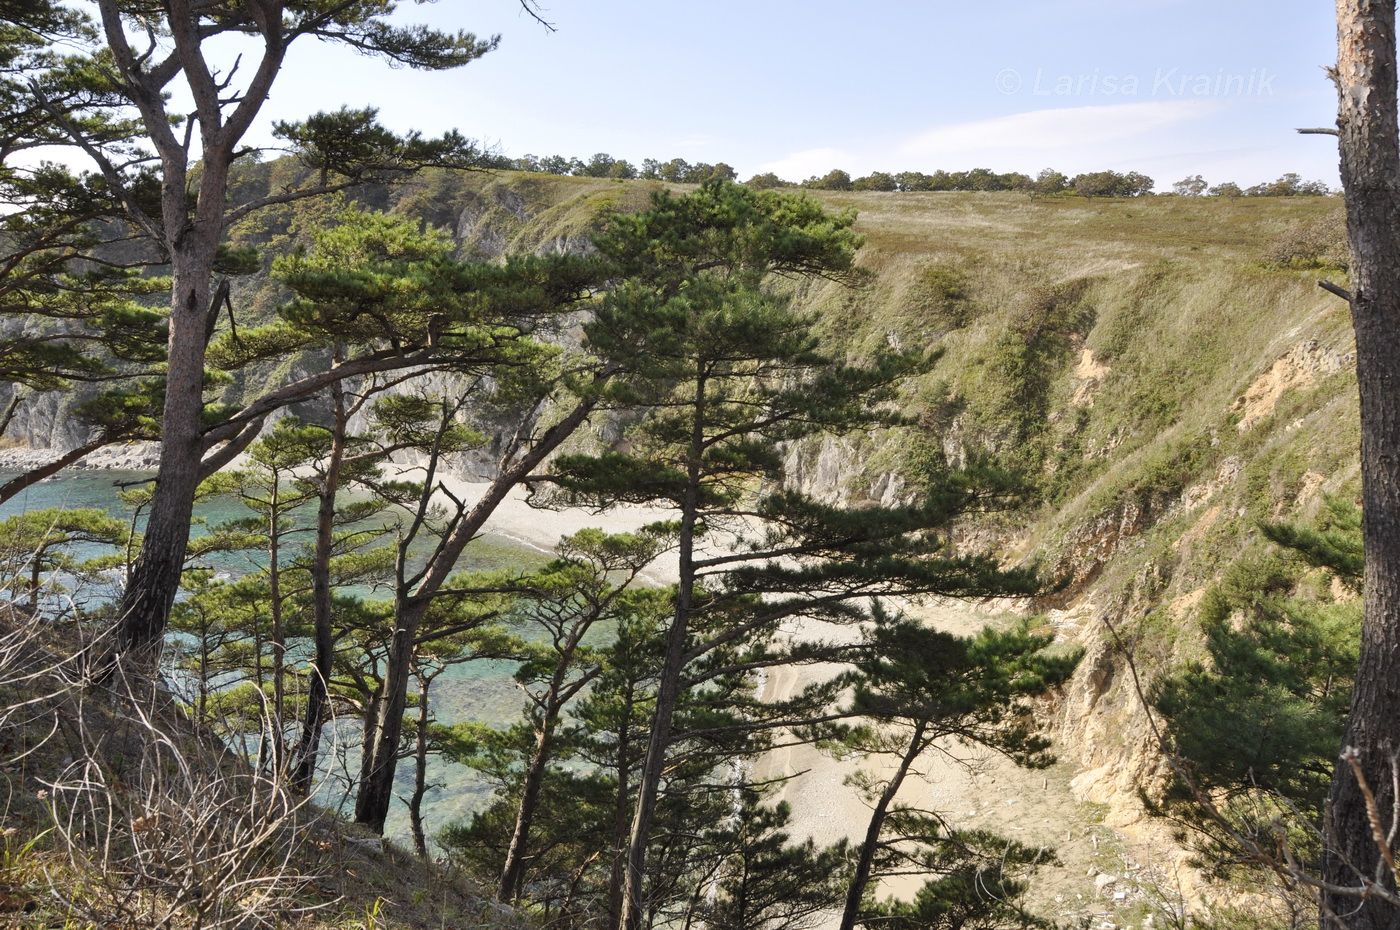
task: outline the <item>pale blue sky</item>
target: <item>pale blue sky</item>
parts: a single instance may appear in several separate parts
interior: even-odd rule
[[[1329,125],[1336,103],[1322,68],[1334,59],[1333,5],[1325,0],[924,0],[806,0],[711,0],[707,3],[631,0],[544,0],[552,34],[522,14],[515,0],[441,0],[431,5],[404,4],[404,18],[502,35],[500,50],[459,71],[436,75],[394,70],[340,49],[304,47],[294,52],[266,110],[268,117],[293,118],[314,109],[373,103],[394,128],[438,131],[453,126],[510,154],[616,155],[730,162],[744,176],[767,169],[796,180],[838,166],[853,171],[989,167],[1002,171],[1141,169],[1164,186],[1189,173],[1250,184],[1291,170],[1335,184],[1336,156],[1332,138],[1296,136],[1295,127]]]

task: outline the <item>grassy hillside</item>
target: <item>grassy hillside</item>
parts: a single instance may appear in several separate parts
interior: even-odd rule
[[[1279,264],[1301,232],[1331,224],[1341,207],[1334,199],[1242,200],[1159,198],[1132,201],[1034,200],[1015,195],[866,195],[829,197],[832,204],[857,208],[869,242],[862,259],[876,278],[860,312],[837,308],[850,297],[814,295],[834,333],[855,320],[854,344],[894,337],[906,343],[939,340],[947,352],[935,374],[948,391],[943,422],[951,453],[987,448],[1025,465],[1041,478],[1042,501],[1002,529],[1007,550],[1040,561],[1069,584],[1044,604],[1064,633],[1086,647],[1086,658],[1061,709],[1060,752],[1085,770],[1076,786],[1084,798],[1111,803],[1119,826],[1137,821],[1135,795],[1157,768],[1149,730],[1107,626],[1111,620],[1147,674],[1197,653],[1200,641],[1195,608],[1205,591],[1231,564],[1267,548],[1259,522],[1313,513],[1326,493],[1355,494],[1359,439],[1349,318],[1344,303],[1315,286],[1319,276],[1343,276],[1325,257]]]
[[[1075,785],[1084,798],[1111,803],[1121,823],[1135,819],[1135,789],[1154,773],[1155,760],[1144,716],[1107,631],[1110,620],[1147,673],[1197,653],[1200,644],[1195,607],[1209,585],[1234,562],[1266,548],[1259,522],[1311,513],[1327,493],[1355,493],[1358,438],[1349,324],[1344,304],[1315,285],[1320,276],[1341,279],[1340,203],[1333,198],[1148,198],[1117,200],[978,193],[811,193],[827,206],[858,211],[868,283],[858,291],[824,282],[797,293],[823,336],[857,356],[882,343],[943,349],[937,368],[908,391],[908,402],[953,461],[990,452],[1035,477],[1040,499],[1024,511],[968,531],[1019,558],[1037,560],[1066,586],[1039,606],[1087,655],[1060,709],[1060,753],[1084,772]],[[507,173],[430,174],[368,201],[451,230],[463,255],[588,248],[588,234],[606,211],[638,209],[662,184]],[[854,497],[898,494],[902,448],[889,437],[872,436],[791,452],[791,474],[810,491]],[[268,213],[238,235],[270,256],[294,245],[336,206]],[[270,313],[280,295],[265,277],[246,281],[239,300],[245,314]],[[283,161],[251,170],[245,184],[276,188],[291,167]]]
[[[1148,671],[1196,651],[1194,607],[1204,591],[1231,563],[1265,547],[1258,522],[1311,512],[1326,494],[1355,491],[1358,437],[1349,325],[1345,305],[1315,285],[1322,275],[1340,279],[1337,200],[1331,198],[1205,199],[1164,197],[1113,200],[998,194],[812,193],[832,208],[857,210],[869,283],[858,291],[823,283],[795,296],[814,311],[821,333],[857,355],[882,342],[943,348],[941,362],[908,397],[953,460],[988,451],[1029,470],[1042,492],[1035,506],[978,532],[1017,557],[1037,559],[1068,585],[1043,605],[1067,635],[1083,643],[1088,656],[1062,709],[1062,752],[1088,771],[1081,791],[1096,800],[1124,800],[1153,766],[1139,702],[1126,688],[1103,621],[1113,620]],[[502,173],[422,178],[381,203],[452,229],[464,254],[587,248],[587,235],[603,211],[636,209],[660,184]],[[897,490],[898,449],[882,436],[792,454],[795,477],[814,490],[860,497]]]

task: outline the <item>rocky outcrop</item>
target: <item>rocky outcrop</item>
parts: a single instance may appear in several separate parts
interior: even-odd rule
[[[858,450],[861,441],[843,437],[824,437],[813,441],[794,444],[788,449],[784,462],[786,480],[790,487],[823,502],[869,502],[887,506],[898,504],[908,494],[903,476],[889,469],[871,469],[865,455]]]
[[[154,443],[136,442],[116,444],[93,452],[70,467],[81,470],[119,470],[140,471],[153,470],[159,463],[159,445]],[[33,448],[20,446],[0,447],[0,471],[27,471],[41,467],[59,458],[65,448]]]
[[[1342,353],[1330,350],[1314,340],[1306,340],[1295,345],[1274,363],[1269,370],[1255,379],[1232,407],[1240,416],[1237,428],[1242,434],[1273,414],[1280,400],[1290,391],[1310,386],[1322,378],[1342,371],[1355,364],[1354,353]]]
[[[53,450],[56,454],[81,445],[87,438],[87,428],[71,414],[72,400],[68,395],[58,392],[43,393],[26,393],[5,433],[5,438],[24,447],[41,450]],[[0,410],[9,406],[14,386],[0,387]]]

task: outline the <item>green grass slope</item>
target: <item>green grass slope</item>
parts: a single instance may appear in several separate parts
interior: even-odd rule
[[[1068,585],[1044,604],[1066,633],[1087,647],[1087,658],[1063,706],[1062,751],[1087,769],[1110,765],[1115,775],[1084,787],[1089,797],[1127,796],[1152,764],[1142,715],[1106,635],[1106,619],[1121,630],[1148,671],[1196,649],[1194,603],[1230,563],[1264,547],[1259,522],[1308,514],[1326,493],[1355,493],[1358,432],[1349,323],[1344,304],[1316,286],[1319,277],[1343,278],[1336,198],[1035,198],[1021,193],[811,193],[832,208],[857,210],[869,283],[858,291],[819,283],[794,295],[814,312],[821,333],[857,356],[882,343],[943,348],[938,367],[908,394],[951,460],[991,452],[1030,471],[1042,491],[1035,506],[976,532],[1014,557],[1036,559]],[[505,173],[428,174],[371,202],[453,230],[465,255],[582,248],[604,211],[640,209],[659,183]],[[898,449],[888,437],[867,437],[793,453],[794,472],[813,490],[859,497],[897,489]],[[270,213],[239,235],[274,252],[303,236],[319,212]],[[244,301],[266,312],[276,302],[276,287],[259,278],[244,287]],[[285,162],[253,171],[246,184],[276,186]]]

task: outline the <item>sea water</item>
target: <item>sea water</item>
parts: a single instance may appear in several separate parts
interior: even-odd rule
[[[501,660],[478,660],[451,667],[434,681],[430,699],[434,718],[441,723],[475,721],[503,727],[520,720],[526,701],[514,682],[515,663]],[[83,470],[67,472],[36,484],[0,506],[0,519],[33,510],[99,508],[140,528],[144,520],[119,498],[121,489],[138,487],[152,478],[151,473],[113,470]],[[471,769],[434,757],[429,764],[428,780],[431,785],[423,804],[425,827],[431,836],[453,821],[485,808],[492,791]],[[486,533],[468,547],[458,568],[469,570],[525,569],[542,564],[548,555],[507,537]],[[234,496],[220,496],[197,504],[195,536],[226,521],[247,517],[252,512]],[[202,563],[228,578],[263,569],[265,562],[253,551],[214,554]],[[407,841],[409,830],[406,805],[395,803],[386,826],[386,835]],[[411,793],[415,765],[409,758],[398,765],[398,795],[406,797]],[[80,603],[109,598],[117,591],[115,578],[111,586],[74,593]],[[328,760],[334,768],[358,765],[358,746],[339,745],[343,761]],[[333,804],[345,800],[334,779],[326,779],[320,794],[322,801]],[[326,730],[325,743],[336,744],[336,733],[357,735],[357,721],[347,721]],[[74,555],[88,557],[111,551],[109,547],[74,546]],[[15,475],[0,471],[0,485]]]

